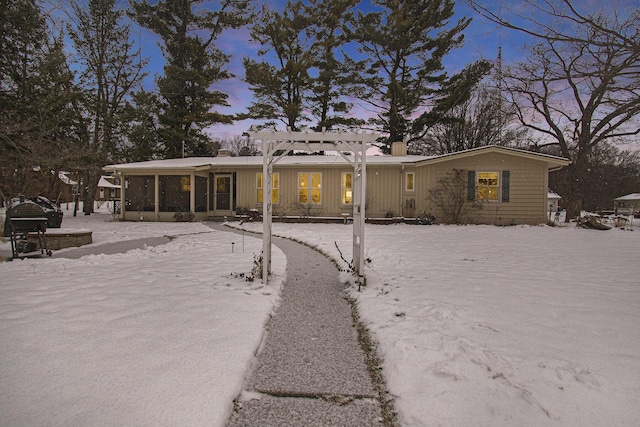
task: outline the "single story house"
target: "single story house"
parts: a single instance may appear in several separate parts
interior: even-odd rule
[[[501,225],[546,223],[548,213],[548,173],[568,165],[569,161],[563,158],[498,146],[489,146],[438,156],[414,156],[406,154],[406,143],[396,143],[390,155],[366,156],[365,218],[405,217],[410,219],[427,212],[437,218],[440,214],[429,198],[429,193],[442,177],[455,170],[464,170],[468,183],[466,199],[482,202],[483,209],[471,211],[468,222]],[[123,205],[120,217],[124,220],[147,221],[173,221],[177,212],[192,212],[197,220],[228,217],[255,209],[261,211],[263,206],[263,157],[231,157],[224,155],[212,158],[183,158],[108,165],[104,171],[120,179]],[[353,168],[341,155],[329,155],[283,156],[273,168],[272,204],[274,221],[286,216],[341,218],[353,212]]]
[[[116,200],[120,199],[121,186],[119,177],[109,176],[104,176],[104,175],[100,177],[97,188],[96,200],[101,201]]]
[[[627,195],[614,199],[614,211],[616,215],[636,215],[640,214],[640,193],[632,193]]]

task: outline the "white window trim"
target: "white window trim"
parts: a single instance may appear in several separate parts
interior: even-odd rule
[[[341,188],[340,193],[340,205],[343,206],[352,206],[353,204],[353,172],[342,172],[341,174],[340,187]],[[347,203],[344,202],[343,197],[343,191],[347,190],[348,189],[352,191],[351,200],[351,202]],[[350,175],[351,177],[351,188],[348,188],[343,186],[344,178],[345,175]]]
[[[280,198],[279,185],[280,179],[279,172],[274,172],[272,175],[272,190],[278,190],[278,194],[277,201],[273,201],[273,192],[272,195],[272,204],[278,205]],[[264,177],[262,177],[262,181],[263,185],[261,186],[259,185],[260,179],[262,172],[256,172],[256,190],[255,194],[256,198],[256,204],[262,204],[263,202],[259,200],[258,194],[258,190],[263,190],[263,199],[264,197]]]
[[[318,206],[322,205],[323,196],[322,191],[322,183],[323,179],[322,172],[298,172],[297,179],[297,195],[298,193],[297,200],[300,204],[299,192],[302,188],[308,190],[308,197],[309,201],[305,203],[308,204]],[[312,182],[313,181],[312,177],[315,173],[320,176],[320,203],[312,203],[312,192],[313,191]],[[308,176],[308,187],[304,188],[299,186],[300,182],[300,175],[305,174]]]
[[[501,203],[502,199],[502,170],[498,169],[484,169],[480,170],[476,170],[475,187],[476,185],[476,200],[482,203]],[[480,198],[480,184],[479,182],[481,173],[497,173],[497,186],[496,184],[497,192],[497,199],[486,199]]]
[[[407,192],[412,193],[416,191],[416,185],[415,176],[415,172],[406,172],[405,175],[405,183],[404,188],[405,186],[405,192]],[[413,189],[409,189],[408,187],[409,181],[408,176],[411,175],[413,176]]]

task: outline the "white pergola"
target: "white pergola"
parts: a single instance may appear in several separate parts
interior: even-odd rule
[[[375,141],[380,135],[376,133],[335,132],[251,131],[247,133],[256,141],[261,141],[263,156],[263,252],[262,257],[263,265],[262,269],[263,284],[267,285],[271,262],[272,218],[272,184],[273,166],[292,150],[319,151],[336,151],[354,168],[353,181],[353,267],[361,278],[364,274],[364,236],[365,214],[366,184],[366,152],[369,144]],[[344,152],[353,152],[353,157],[347,156]],[[283,152],[276,156],[279,151]]]

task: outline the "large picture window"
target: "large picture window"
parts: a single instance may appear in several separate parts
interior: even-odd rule
[[[322,177],[321,173],[298,173],[298,202],[306,204],[310,203],[313,204],[321,204],[321,195]]]
[[[343,172],[341,178],[341,204],[348,205],[353,203],[353,173],[349,172]]]
[[[263,203],[264,191],[264,182],[262,173],[256,173],[256,199],[257,203]],[[279,204],[279,173],[272,173],[272,204]]]

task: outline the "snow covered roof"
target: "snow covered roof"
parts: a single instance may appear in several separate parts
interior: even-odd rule
[[[627,195],[619,197],[613,200],[620,201],[640,201],[640,193],[632,193]]]
[[[263,164],[263,156],[237,157],[220,157],[194,157],[160,160],[154,160],[142,162],[106,165],[103,169],[107,172],[113,173],[122,172],[139,172],[147,170],[204,170],[214,167],[257,167]],[[436,156],[416,156],[412,155],[400,156],[378,155],[366,156],[366,165],[380,165],[425,164],[448,160],[454,158],[466,157],[488,152],[498,152],[547,162],[549,167],[558,168],[570,164],[569,160],[559,157],[499,146],[486,146],[459,152]],[[318,155],[284,156],[278,161],[277,166],[314,165],[320,166],[341,165],[346,165],[347,161],[337,153],[333,155]]]
[[[453,158],[459,158],[472,157],[480,154],[493,153],[509,154],[518,157],[547,162],[550,168],[555,170],[568,165],[570,161],[561,157],[503,146],[490,145],[441,155],[432,157],[423,162],[425,164],[447,161]]]
[[[114,184],[109,181],[108,181],[107,177],[103,176],[101,176],[99,181],[98,183],[98,187],[109,188],[121,188],[121,186],[119,185]]]
[[[77,181],[74,180],[69,177],[68,172],[60,171],[58,173],[58,177],[64,184],[71,185],[77,185]]]
[[[104,170],[112,172],[125,170],[168,169],[196,169],[207,168],[213,166],[242,167],[251,166],[262,166],[263,162],[262,156],[249,156],[245,157],[194,157],[174,159],[156,160],[142,162],[122,164],[117,164],[105,166]],[[346,160],[338,154],[334,155],[321,155],[285,156],[277,162],[278,166],[309,165],[347,165]],[[399,164],[413,163],[432,158],[428,156],[381,156],[367,156],[366,163],[370,165]]]
[[[552,191],[549,191],[548,194],[547,198],[550,199],[561,199],[561,196],[556,193]]]

